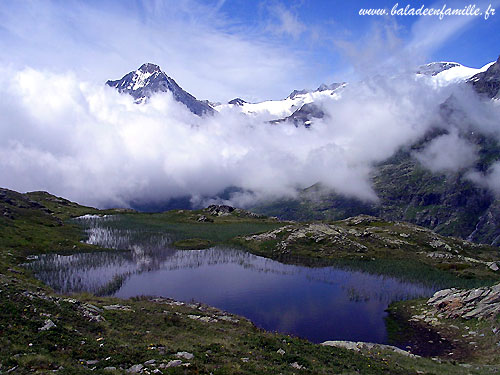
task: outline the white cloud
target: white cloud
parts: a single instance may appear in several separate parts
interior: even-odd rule
[[[432,123],[439,105],[450,93],[444,89],[431,90],[426,84],[409,77],[381,78],[347,86],[339,100],[326,99],[321,103],[328,116],[316,121],[310,129],[283,124],[274,127],[256,118],[244,116],[236,110],[229,109],[213,117],[203,118],[194,115],[169,94],[155,95],[147,105],[135,105],[131,96],[118,94],[113,88],[81,81],[74,75],[27,69],[16,71],[2,69],[0,76],[0,95],[5,99],[0,102],[0,166],[1,186],[21,191],[44,190],[87,204],[102,206],[125,205],[133,201],[159,201],[190,195],[196,199],[213,196],[229,186],[236,186],[253,193],[236,196],[239,202],[265,197],[293,195],[297,188],[304,188],[318,182],[341,193],[369,200],[376,199],[368,178],[373,165],[392,155],[399,147],[409,144],[423,135]]]
[[[375,75],[393,75],[413,69],[419,64],[408,54],[404,47],[404,41],[400,36],[400,27],[394,19],[385,19],[373,23],[368,33],[354,40],[340,38],[334,41],[335,46],[345,55],[359,77],[364,78],[369,78]]]
[[[480,22],[489,22],[482,16],[451,16],[445,17],[441,20],[433,16],[422,16],[413,25],[411,29],[411,39],[406,48],[407,52],[416,58],[427,58],[434,52],[444,44],[453,38],[459,38],[460,35],[475,23]],[[429,6],[429,8],[442,9],[443,6],[454,9],[463,9],[470,5],[480,9],[484,13],[490,4],[493,8],[497,8],[500,4],[500,0],[481,0],[473,3],[465,0],[455,0],[453,1],[438,1]]]
[[[296,38],[300,37],[303,33],[307,31],[307,26],[299,20],[298,15],[294,13],[290,7],[286,7],[281,3],[276,3],[269,6],[268,9],[271,16],[271,20],[268,24],[268,29],[272,32],[277,34],[282,35],[286,34]]]
[[[468,174],[468,178],[472,181],[484,187],[489,189],[495,193],[497,197],[500,197],[500,162],[494,162],[485,174],[481,173],[477,171],[471,171]]]
[[[239,96],[248,99],[288,92],[291,82],[305,82],[294,87],[307,87],[307,69],[293,51],[225,19],[219,11],[222,1],[211,7],[189,0],[181,0],[175,3],[149,2],[132,15],[116,4],[98,9],[80,2],[22,2],[12,2],[0,9],[0,39],[3,43],[0,52],[0,95],[0,186],[22,191],[44,190],[87,204],[102,206],[123,205],[144,200],[160,201],[188,195],[199,201],[212,196],[231,186],[241,187],[246,192],[234,195],[233,202],[245,204],[256,199],[289,195],[318,182],[343,194],[369,200],[377,200],[369,182],[373,165],[389,157],[402,146],[410,145],[436,124],[440,105],[453,93],[465,112],[448,123],[450,134],[436,139],[416,157],[431,170],[444,171],[472,168],[476,149],[456,134],[476,129],[498,137],[499,105],[481,103],[469,90],[459,90],[455,87],[432,88],[404,73],[415,66],[411,51],[403,49],[396,23],[376,26],[371,36],[358,43],[339,43],[367,80],[347,86],[340,100],[323,100],[322,106],[328,117],[315,121],[310,129],[285,125],[271,126],[258,118],[247,117],[229,109],[211,118],[198,118],[167,94],[155,96],[147,105],[136,105],[130,96],[120,94],[103,84],[107,78],[116,79],[148,60],[157,63],[183,87],[200,98],[221,99]],[[278,6],[276,13],[278,34],[300,36],[305,27],[290,9]],[[500,167],[495,165],[487,175],[470,172],[471,179],[496,190]],[[423,44],[414,50],[429,51],[437,44],[425,43],[427,28],[415,26],[415,40],[423,36]],[[465,25],[452,24],[449,30],[458,30]]]
[[[453,130],[448,134],[442,135],[434,139],[421,151],[414,155],[425,167],[433,172],[458,172],[474,166],[478,159],[478,150],[477,146],[460,137],[457,130]]]

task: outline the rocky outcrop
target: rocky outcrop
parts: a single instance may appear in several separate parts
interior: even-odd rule
[[[369,253],[374,249],[384,249],[388,251],[400,251],[418,256],[425,260],[434,259],[436,263],[463,264],[465,268],[472,267],[494,271],[500,270],[496,262],[497,252],[489,246],[480,245],[456,238],[443,237],[426,228],[403,222],[395,222],[385,221],[369,215],[360,215],[333,223],[316,222],[308,223],[291,223],[271,231],[243,237],[247,244],[268,247],[274,243],[274,255],[296,253],[303,250],[316,252],[319,256],[342,255],[339,253]],[[484,251],[482,257],[476,255]]]
[[[37,210],[44,213],[52,215],[53,211],[36,201],[31,199],[28,194],[23,194],[12,191],[6,189],[0,188],[0,212],[3,216],[13,220],[15,217],[14,213],[15,209],[22,209]]]
[[[101,314],[103,310],[89,303],[84,303],[78,300],[71,298],[63,298],[46,294],[46,293],[40,291],[34,292],[29,291],[25,291],[21,294],[25,297],[31,300],[43,300],[55,303],[55,304],[59,305],[62,303],[67,303],[73,306],[74,310],[86,319],[91,322],[98,322],[105,321],[104,317]],[[55,327],[55,324],[46,320],[44,323],[45,325],[39,330],[46,330]]]
[[[213,222],[214,220],[204,215],[199,215],[198,219],[196,220],[199,222]]]
[[[222,216],[235,215],[241,217],[262,218],[266,217],[263,215],[256,214],[252,212],[226,205],[211,205],[203,210],[212,216]],[[198,221],[203,221],[202,219]]]
[[[447,318],[456,318],[469,319],[473,318],[482,319],[486,319],[495,318],[500,312],[500,283],[493,286],[467,290],[447,289],[436,292],[433,297],[429,299],[427,303],[432,306],[440,313],[441,313]]]
[[[320,251],[326,248],[337,251],[354,252],[365,252],[368,248],[358,241],[348,238],[353,236],[362,237],[362,231],[358,233],[355,229],[347,230],[339,225],[320,223],[311,223],[309,224],[295,224],[287,225],[275,230],[263,233],[245,237],[245,241],[254,241],[258,243],[275,240],[278,241],[274,250],[282,254],[288,254],[296,247],[312,245]]]
[[[320,344],[326,346],[331,346],[350,350],[359,351],[376,349],[379,350],[387,350],[392,351],[399,354],[410,357],[418,357],[418,356],[394,346],[388,345],[365,342],[344,341],[338,340],[331,341],[326,341]]]
[[[321,250],[324,247],[328,247],[337,251],[356,252],[364,252],[368,249],[366,246],[349,238],[352,233],[337,225],[321,223],[311,223],[302,225],[298,224],[288,225],[275,230],[255,235],[245,237],[245,240],[250,241],[262,242],[272,240],[278,240],[275,250],[283,254],[289,254],[294,247],[304,245],[313,244]]]
[[[46,331],[56,327],[56,325],[52,320],[48,319],[46,320],[45,320],[44,324],[45,325],[40,328],[39,327],[39,331]]]
[[[224,216],[228,215],[234,211],[235,211],[235,208],[227,205],[209,205],[205,210],[210,214],[214,216]]]

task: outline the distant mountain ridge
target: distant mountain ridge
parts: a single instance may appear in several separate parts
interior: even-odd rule
[[[329,90],[333,91],[342,86],[346,84],[345,82],[341,83],[336,83],[328,84],[328,85],[323,83],[315,90],[301,89],[303,90],[293,90],[287,98],[292,99],[300,95],[303,95],[309,93],[316,92],[320,92],[324,91]]]
[[[195,97],[184,90],[171,78],[163,72],[159,66],[151,63],[144,63],[138,70],[130,72],[118,80],[109,80],[105,83],[109,86],[116,88],[119,92],[131,95],[137,103],[141,103],[150,98],[153,94],[161,92],[170,92],[176,101],[184,104],[190,111],[199,116],[214,113],[214,109],[206,102],[198,100]]]
[[[250,103],[240,98],[236,98],[230,101],[226,104],[222,104],[214,107],[217,112],[229,108],[237,110],[246,115],[253,116],[258,116],[262,121],[266,121],[271,124],[277,124],[292,120],[292,123],[297,126],[304,125],[304,122],[309,120],[310,113],[317,118],[323,116],[321,109],[316,106],[313,102],[323,100],[326,98],[333,99],[339,97],[342,88],[346,86],[346,83],[333,83],[328,85],[322,84],[315,90],[293,90],[285,99],[279,100],[270,100],[254,103]]]
[[[107,86],[116,88],[119,92],[131,95],[137,103],[142,103],[148,100],[153,94],[161,92],[170,92],[175,100],[187,106],[190,111],[199,116],[215,113],[228,106],[238,107],[245,115],[259,115],[266,114],[264,119],[273,124],[289,122],[296,126],[307,125],[315,118],[322,118],[325,112],[315,102],[323,97],[335,97],[347,83],[322,84],[315,90],[293,90],[284,100],[272,100],[254,103],[250,103],[240,98],[236,98],[225,104],[213,103],[207,100],[199,100],[184,90],[156,64],[145,63],[138,69],[127,74],[120,79],[106,81]],[[490,97],[497,97],[500,86],[495,83],[498,79],[498,64],[489,64],[480,69],[469,68],[455,62],[434,62],[421,66],[415,71],[417,75],[427,76],[441,85],[451,82],[468,81],[479,91]]]

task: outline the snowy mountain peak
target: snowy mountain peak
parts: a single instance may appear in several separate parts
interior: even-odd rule
[[[492,63],[486,65],[479,69],[467,67],[455,62],[433,62],[419,67],[417,71],[417,77],[428,79],[431,84],[437,86],[445,86],[451,84],[463,82],[478,74],[487,70]]]
[[[303,96],[307,94],[320,92],[327,91],[333,91],[340,87],[345,85],[345,81],[344,83],[333,83],[328,85],[323,83],[315,90],[309,90],[305,89],[301,90],[293,90],[287,98],[290,99],[294,99],[300,96]]]
[[[302,90],[293,90],[287,98],[292,99],[293,99],[300,95],[304,95],[310,92],[309,90],[304,89]]]
[[[215,111],[208,103],[198,100],[193,96],[181,88],[175,81],[162,71],[158,65],[150,63],[145,63],[138,69],[127,74],[118,80],[110,80],[106,82],[107,85],[115,88],[121,93],[126,93],[132,96],[137,103],[145,103],[153,94],[165,92],[170,92],[173,96],[175,100],[185,105],[190,111],[199,116],[206,114],[211,114]]]
[[[240,98],[236,98],[228,102],[228,104],[232,104],[234,105],[241,106],[247,103],[247,102]]]
[[[146,63],[144,64],[137,70],[143,73],[152,73],[161,72],[161,70],[160,66],[152,63]]]
[[[430,76],[434,76],[446,70],[456,67],[462,66],[461,64],[454,62],[431,62],[431,63],[424,65],[420,66],[417,71],[417,74],[421,74]]]

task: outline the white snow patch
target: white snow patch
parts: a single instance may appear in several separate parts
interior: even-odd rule
[[[265,121],[270,121],[284,118],[289,116],[299,109],[305,104],[313,102],[323,98],[329,97],[336,100],[341,97],[338,91],[341,88],[346,87],[343,85],[333,90],[316,91],[297,95],[292,99],[287,97],[286,99],[265,101],[257,103],[245,103],[240,106],[232,104],[223,104],[215,107],[216,111],[220,111],[227,108],[239,108],[241,112],[245,114],[258,116]]]
[[[441,87],[467,80],[468,79],[479,73],[487,70],[494,62],[490,62],[492,63],[487,64],[481,68],[472,68],[461,65],[456,66],[449,69],[445,70],[434,76],[426,76],[426,77],[434,87]],[[417,76],[423,76],[418,74]]]
[[[136,90],[145,86],[149,83],[149,77],[150,77],[155,73],[144,72],[137,70],[134,75],[133,79],[132,80],[134,84],[132,86],[132,82],[129,86],[128,89]]]

